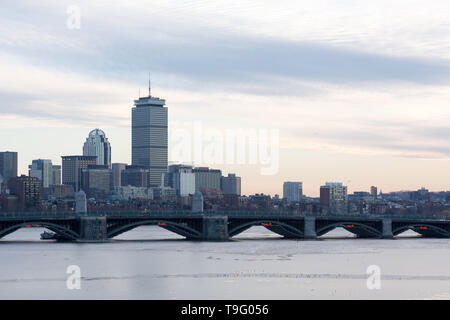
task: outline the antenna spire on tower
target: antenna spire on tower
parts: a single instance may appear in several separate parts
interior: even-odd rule
[[[149,93],[149,97],[151,97],[151,84],[150,75],[150,71],[149,74],[149,88],[148,86]]]

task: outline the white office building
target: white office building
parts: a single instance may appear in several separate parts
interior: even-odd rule
[[[284,182],[283,187],[283,198],[287,199],[288,202],[300,202],[303,196],[303,189],[302,182]]]

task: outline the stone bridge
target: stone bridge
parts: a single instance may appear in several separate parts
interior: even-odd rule
[[[155,225],[180,235],[190,240],[211,241],[225,241],[254,226],[262,226],[269,230],[286,238],[295,239],[314,239],[340,227],[362,238],[390,239],[407,230],[412,230],[426,237],[446,238],[450,237],[450,219],[442,217],[402,217],[367,215],[318,216],[287,213],[255,212],[212,212],[197,214],[186,212],[113,212],[109,213],[90,213],[86,214],[66,213],[0,213],[0,238],[5,236],[22,228],[42,227],[53,231],[59,239],[77,241],[104,241],[143,225]]]

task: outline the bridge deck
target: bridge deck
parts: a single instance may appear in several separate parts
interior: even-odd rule
[[[254,212],[250,211],[234,212],[216,212],[194,213],[187,211],[163,211],[141,212],[137,211],[113,212],[89,212],[86,214],[79,214],[72,212],[28,212],[6,213],[0,213],[0,220],[31,219],[73,219],[82,216],[92,216],[90,217],[104,216],[108,218],[139,218],[143,217],[150,218],[197,218],[207,216],[226,216],[230,218],[276,218],[303,219],[306,217],[313,217],[318,220],[357,220],[364,221],[369,220],[392,219],[392,221],[417,220],[431,222],[445,222],[450,221],[450,216],[434,216],[418,215],[414,216],[410,215],[406,216],[380,215],[324,215],[304,214],[280,212]]]
[[[295,213],[253,212],[249,211],[231,212],[213,212],[197,213],[174,211],[130,212],[90,212],[82,215],[72,212],[34,212],[4,213],[0,214],[0,238],[23,227],[45,227],[70,240],[98,240],[111,238],[140,226],[145,225],[156,225],[191,239],[206,240],[225,239],[235,236],[253,226],[262,226],[271,231],[287,238],[316,238],[336,228],[341,227],[360,237],[383,238],[391,238],[409,229],[419,233],[426,237],[450,237],[450,217],[422,216],[350,215],[304,215]]]

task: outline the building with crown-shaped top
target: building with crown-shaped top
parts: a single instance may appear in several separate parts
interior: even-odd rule
[[[105,165],[111,168],[111,147],[109,142],[106,136],[104,131],[97,128],[90,132],[88,137],[85,142],[83,148],[83,156],[97,156],[96,165]]]

